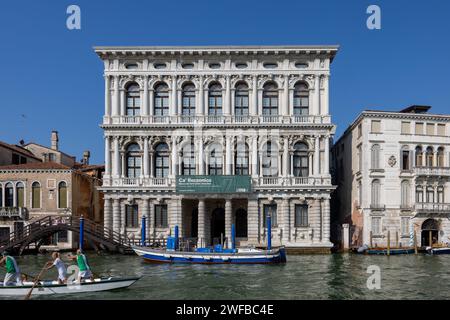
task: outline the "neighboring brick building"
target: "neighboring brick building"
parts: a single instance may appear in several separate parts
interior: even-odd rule
[[[34,143],[29,143],[17,149],[30,150],[30,157],[36,161],[25,163],[0,166],[0,238],[8,237],[10,232],[19,231],[27,224],[48,215],[57,215],[63,217],[74,215],[78,216],[82,215],[87,218],[99,223],[103,222],[103,196],[96,188],[101,185],[101,177],[104,167],[103,165],[89,165],[89,154],[85,152],[82,163],[77,163],[74,158],[58,150],[58,146],[53,143],[58,138],[56,132],[52,132],[52,148],[48,148]],[[68,249],[77,247],[78,235],[73,235],[69,232],[60,232],[49,239],[45,239],[44,244],[53,248]]]

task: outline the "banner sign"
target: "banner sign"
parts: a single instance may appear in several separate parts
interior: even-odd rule
[[[221,175],[181,175],[176,177],[176,192],[179,193],[247,193],[251,192],[251,177],[247,175],[245,176]]]

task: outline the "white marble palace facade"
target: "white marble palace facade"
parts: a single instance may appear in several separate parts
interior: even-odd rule
[[[430,107],[424,106],[411,106],[399,112],[375,111],[363,111],[333,147],[333,156],[334,176],[337,189],[333,196],[334,221],[333,229],[338,237],[341,224],[349,225],[349,237],[342,237],[338,240],[348,239],[347,245],[354,246],[369,245],[372,240],[372,246],[386,246],[389,232],[391,246],[409,246],[413,244],[415,231],[418,246],[429,246],[431,237],[433,244],[450,242],[450,134],[450,116],[427,113]]]
[[[105,142],[105,171],[102,190],[105,195],[105,226],[130,237],[140,238],[141,215],[147,216],[147,238],[167,237],[178,225],[181,237],[196,239],[200,245],[217,243],[223,236],[228,242],[231,237],[231,225],[235,223],[238,245],[258,245],[266,243],[265,216],[270,213],[273,221],[272,243],[308,250],[328,250],[332,245],[330,241],[330,194],[333,189],[329,172],[330,152],[330,139],[335,131],[329,112],[329,87],[330,65],[339,47],[334,46],[267,46],[243,47],[225,46],[221,47],[96,47],[95,51],[104,63],[105,89],[105,112],[102,125]],[[249,192],[178,192],[176,179],[185,176],[224,176],[248,176],[252,184]]]

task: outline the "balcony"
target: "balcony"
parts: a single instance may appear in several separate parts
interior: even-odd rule
[[[26,208],[24,207],[0,207],[0,218],[4,218],[9,219],[18,218],[23,220],[27,220],[28,218],[28,212]]]
[[[385,211],[386,207],[385,204],[370,204],[370,209],[376,211]]]
[[[195,124],[279,124],[331,124],[331,120],[330,116],[314,115],[296,115],[290,116],[268,115],[259,115],[255,116],[251,115],[207,115],[201,116],[179,115],[173,116],[166,115],[162,116],[115,116],[109,117],[105,116],[102,123],[106,125],[115,124],[137,125],[148,124],[159,124],[164,125],[168,124],[172,125]]]
[[[318,186],[331,185],[331,178],[315,177],[260,177],[255,180],[256,187],[299,187]]]
[[[435,176],[450,177],[450,167],[416,167],[415,166],[414,171],[417,176]]]
[[[175,186],[175,180],[170,178],[104,178],[103,181],[103,186],[106,187],[152,187],[165,187],[167,188]]]
[[[450,203],[416,203],[414,207],[414,208],[416,212],[416,217],[449,217],[450,215]]]

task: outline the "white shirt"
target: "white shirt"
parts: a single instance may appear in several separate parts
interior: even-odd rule
[[[53,263],[53,264],[57,269],[59,274],[61,275],[65,275],[66,273],[66,268],[64,263],[60,258],[56,258]]]

